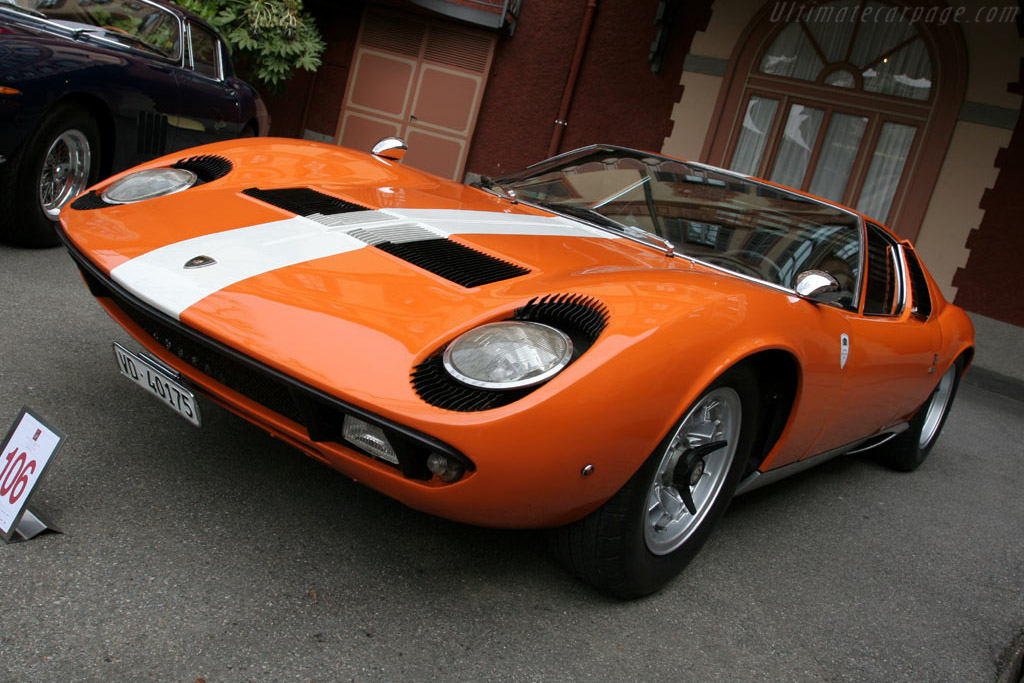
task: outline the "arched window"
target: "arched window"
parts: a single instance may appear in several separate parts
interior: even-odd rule
[[[738,171],[770,179],[852,207],[876,219],[894,225],[903,217],[902,233],[915,237],[943,155],[928,152],[927,146],[938,142],[944,154],[955,120],[959,102],[948,111],[940,109],[939,102],[963,97],[963,82],[938,83],[936,38],[911,21],[912,11],[875,0],[838,0],[804,7],[778,2],[759,16],[730,66],[730,81],[711,148],[710,161]],[[907,197],[922,163],[932,164],[926,171],[927,188],[917,181],[916,196],[923,206],[907,210]],[[958,66],[946,70],[962,81]],[[951,29],[938,38],[950,40]]]

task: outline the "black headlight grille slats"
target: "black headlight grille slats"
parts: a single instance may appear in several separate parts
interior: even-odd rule
[[[514,311],[513,319],[543,323],[561,330],[572,338],[574,349],[573,360],[577,358],[595,342],[606,327],[609,317],[607,306],[595,298],[578,294],[558,294],[536,298]],[[444,348],[438,350],[413,368],[411,379],[413,388],[423,401],[440,408],[462,412],[473,412],[487,410],[510,404],[527,395],[537,387],[514,390],[496,390],[471,387],[455,380],[444,367],[442,359]]]
[[[243,194],[298,215],[305,217],[318,214],[326,216],[349,212],[370,210],[368,208],[307,188],[299,188],[264,189],[250,188],[243,190]]]
[[[376,245],[376,247],[421,268],[462,286],[470,288],[513,278],[530,273],[528,269],[489,255],[448,239],[440,238],[401,243],[385,242]]]
[[[226,158],[215,155],[200,155],[182,159],[176,162],[172,167],[193,172],[202,183],[207,183],[225,176],[233,169],[233,164]]]
[[[95,191],[90,191],[74,200],[70,205],[73,210],[91,210],[115,206],[103,200],[99,193]]]
[[[530,389],[507,391],[497,391],[467,386],[457,381],[444,369],[441,352],[428,357],[414,368],[411,377],[414,390],[426,402],[437,407],[460,412],[474,412],[496,408],[511,403],[529,393]]]
[[[608,309],[603,303],[592,297],[579,294],[560,294],[541,297],[533,299],[515,311],[514,319],[543,323],[559,329],[568,334],[580,353],[595,342],[607,325]]]

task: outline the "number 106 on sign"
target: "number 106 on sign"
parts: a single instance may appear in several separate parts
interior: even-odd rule
[[[24,408],[0,446],[0,538],[6,541],[10,540],[35,487],[64,437]]]

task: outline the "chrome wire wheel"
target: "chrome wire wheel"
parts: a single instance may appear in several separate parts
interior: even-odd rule
[[[64,204],[85,190],[88,184],[91,165],[91,151],[88,137],[80,130],[72,129],[63,132],[52,142],[45,156],[39,181],[39,199],[42,210],[50,219],[56,221],[59,213]]]
[[[712,390],[691,408],[678,427],[664,451],[648,491],[644,523],[644,539],[648,550],[654,555],[667,555],[681,546],[699,528],[721,494],[738,448],[742,421],[742,402],[738,393],[730,387],[721,386]]]
[[[919,448],[924,448],[935,438],[943,421],[943,418],[948,410],[954,393],[955,382],[958,366],[955,362],[944,374],[930,399],[926,408],[924,421],[919,438]]]

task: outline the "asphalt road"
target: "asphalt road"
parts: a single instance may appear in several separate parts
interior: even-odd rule
[[[997,681],[1024,630],[1024,404],[965,383],[941,441],[923,467],[913,474],[895,474],[861,458],[841,459],[738,499],[696,561],[661,594],[629,604],[606,599],[564,573],[548,555],[539,533],[474,529],[416,513],[339,475],[206,402],[203,429],[195,429],[118,375],[111,350],[112,339],[137,348],[90,298],[63,250],[21,251],[0,247],[0,435],[26,403],[69,436],[32,503],[64,532],[0,547],[0,681],[501,681]]]

